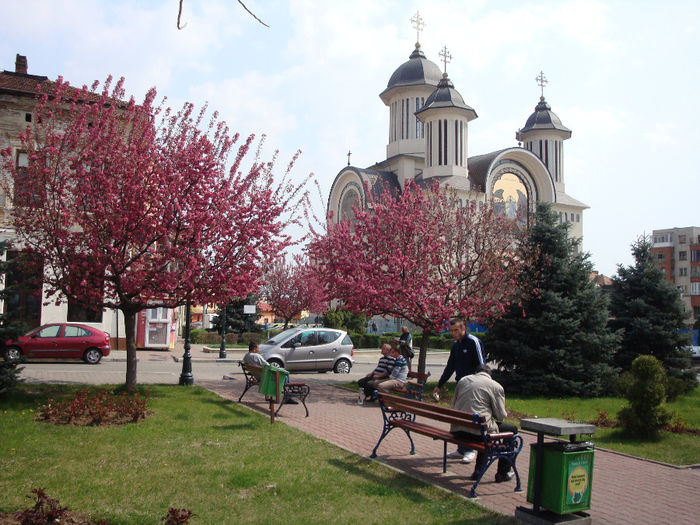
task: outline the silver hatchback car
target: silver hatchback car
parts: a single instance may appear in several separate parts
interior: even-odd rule
[[[259,353],[271,364],[275,364],[290,371],[327,371],[332,370],[336,373],[349,373],[354,361],[354,349],[352,341],[345,331],[327,328],[298,328],[287,329],[259,345]]]

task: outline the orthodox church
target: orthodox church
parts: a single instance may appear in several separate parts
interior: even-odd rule
[[[538,202],[551,203],[553,211],[559,213],[560,220],[570,223],[569,236],[582,238],[582,211],[588,207],[565,193],[563,142],[571,137],[572,131],[565,127],[542,95],[533,112],[514,136],[520,145],[469,157],[468,153],[469,123],[477,118],[477,111],[466,103],[446,73],[446,65],[451,57],[445,48],[439,53],[445,64],[444,72],[432,61],[428,60],[417,42],[409,58],[394,71],[379,97],[389,109],[389,133],[385,160],[366,168],[347,165],[336,176],[329,195],[327,210],[334,221],[353,219],[352,207],[367,206],[367,192],[387,186],[393,190],[401,191],[408,180],[412,180],[421,186],[437,180],[441,187],[448,187],[455,192],[462,206],[477,203],[491,202],[505,214],[527,225]],[[542,88],[547,81],[541,72],[537,80]],[[411,21],[421,23],[419,15]]]

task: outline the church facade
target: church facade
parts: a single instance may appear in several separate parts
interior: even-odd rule
[[[424,186],[438,180],[441,187],[453,190],[462,206],[489,202],[525,226],[529,223],[538,202],[549,202],[562,221],[570,223],[569,236],[582,238],[583,211],[587,206],[566,194],[564,172],[564,141],[569,139],[572,133],[560,120],[542,95],[533,112],[515,135],[519,145],[473,156],[468,155],[469,123],[478,117],[476,111],[465,102],[445,72],[425,56],[417,42],[410,58],[394,71],[379,97],[389,109],[389,129],[386,159],[366,168],[348,165],[339,171],[331,187],[327,208],[332,221],[352,220],[354,207],[367,207],[369,192],[386,187],[401,192],[409,180]],[[444,48],[441,53],[447,65],[449,54]],[[541,73],[539,79],[541,87],[546,81]]]

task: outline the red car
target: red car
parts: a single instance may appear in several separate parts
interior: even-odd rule
[[[6,341],[5,361],[10,361],[20,359],[22,355],[31,358],[80,358],[90,364],[98,364],[102,357],[110,354],[109,334],[97,329],[80,324],[60,323],[46,324],[14,340]]]

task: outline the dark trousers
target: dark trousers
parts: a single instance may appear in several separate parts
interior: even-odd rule
[[[500,474],[505,474],[509,472],[511,465],[507,459],[499,458],[498,462],[497,473]],[[499,432],[511,432],[515,434],[518,430],[515,425],[507,423],[498,423],[498,428]],[[477,456],[475,466],[475,473],[482,470],[484,462],[484,454],[481,452],[477,452]],[[457,437],[467,439],[472,439],[476,436],[467,432],[462,431],[452,432]]]
[[[373,395],[373,393],[376,388],[376,380],[371,376],[369,377],[364,377],[358,380],[358,386],[363,389],[365,397],[369,397]],[[385,377],[380,380],[384,380],[387,378]]]

